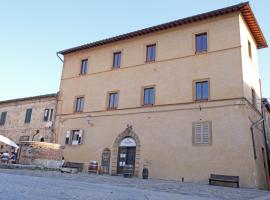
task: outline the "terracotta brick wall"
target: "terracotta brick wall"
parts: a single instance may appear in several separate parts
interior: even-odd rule
[[[18,154],[19,163],[22,164],[34,164],[43,166],[48,167],[57,167],[61,164],[62,156],[62,151],[59,144],[48,143],[42,142],[37,142],[31,141],[29,142],[21,142],[20,147]]]

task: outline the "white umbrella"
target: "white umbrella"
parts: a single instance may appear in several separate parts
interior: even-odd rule
[[[20,147],[15,143],[15,142],[4,136],[0,135],[0,142],[2,142],[17,149]]]

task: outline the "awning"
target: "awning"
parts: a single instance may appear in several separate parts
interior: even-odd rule
[[[2,142],[17,149],[20,147],[13,141],[6,137],[2,135],[0,135],[0,142]]]

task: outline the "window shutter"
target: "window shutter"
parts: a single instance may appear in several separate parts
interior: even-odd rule
[[[66,133],[65,144],[70,144],[70,140],[71,142],[70,138],[70,134],[71,132],[70,131],[66,131]]]
[[[78,144],[82,144],[83,142],[83,138],[84,130],[82,129],[80,129],[79,134],[78,140]]]
[[[210,144],[211,140],[210,136],[210,122],[201,122],[199,123],[195,123],[193,126],[193,142],[196,144]]]

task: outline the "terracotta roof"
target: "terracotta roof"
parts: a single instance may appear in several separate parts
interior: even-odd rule
[[[11,99],[9,100],[0,101],[0,104],[11,103],[21,101],[34,100],[38,100],[44,98],[57,97],[58,95],[58,93],[52,93],[50,94],[41,95],[37,96],[34,96],[22,98]]]
[[[235,12],[241,12],[255,39],[258,49],[268,47],[267,43],[259,26],[248,2],[244,2],[246,3],[242,3],[228,7],[212,11],[197,15],[177,20],[151,27],[124,34],[109,38],[90,43],[72,48],[60,51],[56,54],[61,54],[63,55],[74,52],[90,48],[92,48],[111,43],[132,38],[148,34],[159,31],[168,29],[187,24],[200,21],[219,16]]]

